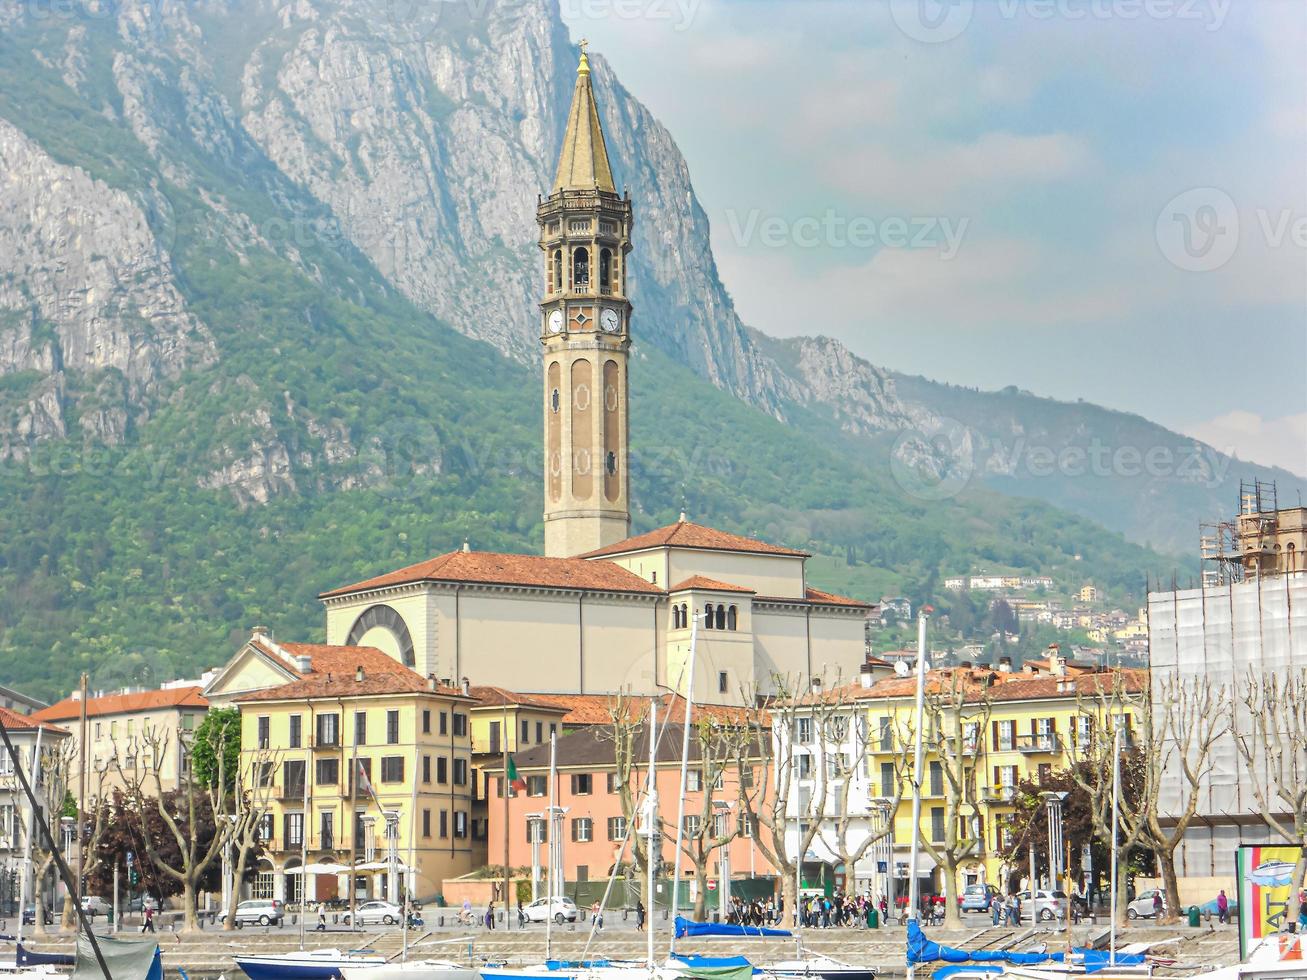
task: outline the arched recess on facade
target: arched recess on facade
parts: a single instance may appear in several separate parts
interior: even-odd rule
[[[357,646],[369,630],[379,627],[389,630],[396,639],[401,653],[401,661],[406,667],[415,668],[416,664],[414,645],[409,631],[402,617],[392,608],[386,605],[375,605],[365,610],[355,621],[347,637],[346,645]]]

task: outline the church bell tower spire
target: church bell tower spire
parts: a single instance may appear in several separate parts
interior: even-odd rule
[[[626,292],[626,258],[630,249],[631,203],[617,194],[591,81],[591,72],[583,40],[576,82],[552,192],[538,205],[539,242],[545,258],[545,291],[540,306],[544,369],[545,503],[545,555],[568,558],[621,540],[629,535],[628,427],[628,365],[630,306]]]

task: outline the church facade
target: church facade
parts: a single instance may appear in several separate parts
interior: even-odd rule
[[[538,207],[544,286],[540,312],[542,350],[545,554],[540,557],[461,550],[322,594],[329,644],[376,647],[427,677],[538,692],[604,693],[625,689],[645,694],[669,687],[685,691],[692,633],[696,643],[694,697],[705,701],[735,702],[772,689],[775,677],[805,678],[826,673],[854,677],[864,661],[865,603],[814,590],[806,582],[804,553],[685,521],[630,538],[628,463],[629,408],[628,363],[632,310],[626,291],[632,212],[629,196],[618,194],[583,52],[553,190]]]

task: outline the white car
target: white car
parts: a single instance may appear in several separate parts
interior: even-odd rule
[[[83,910],[88,916],[105,915],[110,915],[112,912],[112,907],[106,900],[98,896],[82,896],[82,906]]]
[[[391,925],[401,921],[403,913],[399,907],[391,903],[380,900],[371,900],[358,905],[353,916],[359,925],[378,924]],[[352,924],[350,912],[346,912],[341,919],[347,925]]]
[[[1035,895],[1034,910],[1034,918],[1040,921],[1059,921],[1064,920],[1067,912],[1067,895],[1063,890],[1057,890],[1037,889]],[[1023,917],[1031,913],[1030,890],[1019,892],[1017,896],[1020,903],[1021,912]]]
[[[571,899],[563,897],[557,897],[551,900],[544,897],[524,907],[524,914],[528,922],[543,922],[552,915],[554,922],[560,925],[564,922],[576,922],[580,916],[579,909]]]
[[[246,925],[281,925],[284,915],[283,907],[280,901],[274,899],[264,900],[255,899],[240,902],[236,907],[233,923],[238,928],[242,928]],[[219,921],[225,924],[226,916],[225,912],[219,917]]]
[[[1154,896],[1160,893],[1162,898],[1162,914],[1166,915],[1165,893],[1157,889],[1148,889],[1139,893],[1135,899],[1127,906],[1127,915],[1128,919],[1147,918],[1153,918],[1155,914],[1154,907]]]

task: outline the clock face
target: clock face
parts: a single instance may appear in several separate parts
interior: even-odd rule
[[[548,321],[548,328],[551,333],[558,333],[562,331],[564,320],[563,314],[561,310],[555,309],[549,314]]]
[[[606,309],[601,313],[600,320],[601,327],[604,331],[610,333],[615,333],[619,331],[621,324],[620,317],[616,310],[610,309]]]

